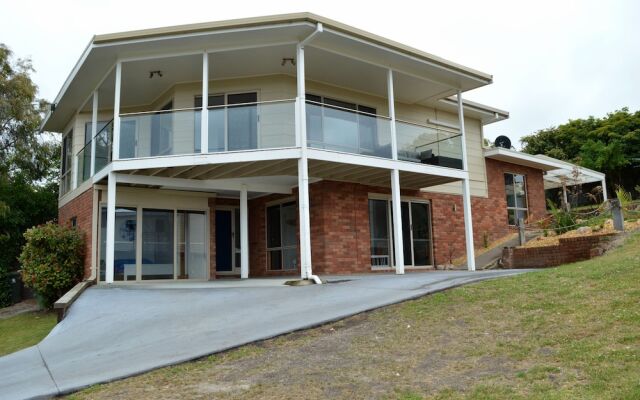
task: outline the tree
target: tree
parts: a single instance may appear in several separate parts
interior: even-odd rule
[[[8,298],[6,280],[7,273],[19,268],[18,256],[25,241],[23,234],[30,227],[44,223],[55,218],[57,213],[58,172],[60,148],[59,142],[53,135],[39,131],[45,102],[37,97],[37,87],[30,78],[34,70],[29,59],[14,59],[12,53],[6,45],[0,43],[0,306],[6,305]]]
[[[612,194],[614,186],[622,186],[628,191],[632,191],[637,182],[636,176],[640,173],[640,110],[632,114],[627,107],[607,114],[604,118],[591,117],[584,119],[571,120],[565,124],[540,130],[521,139],[523,146],[523,151],[532,154],[541,154],[567,161],[592,169],[606,173],[609,189]]]
[[[35,182],[44,180],[45,183],[57,180],[57,172],[59,156],[59,143],[39,131],[39,127],[42,120],[41,112],[46,104],[42,99],[36,99],[37,87],[32,81],[30,75],[34,70],[29,59],[19,59],[14,62],[12,53],[6,45],[0,43],[0,178],[10,179],[20,176],[28,181]]]

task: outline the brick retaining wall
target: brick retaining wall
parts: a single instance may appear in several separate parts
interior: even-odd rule
[[[536,247],[505,247],[503,250],[502,263],[505,268],[546,268],[589,259],[601,255],[607,242],[608,242],[619,234],[616,233],[612,234],[606,234],[564,238],[559,238],[559,245]]]

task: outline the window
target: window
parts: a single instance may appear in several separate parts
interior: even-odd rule
[[[81,168],[79,168],[79,174],[82,182],[86,181],[90,176],[91,170],[90,172],[91,159],[92,155],[91,150],[92,132],[92,122],[85,123],[84,142],[84,150],[81,162]],[[102,130],[108,123],[108,121],[98,121],[96,134]]]
[[[73,129],[63,138],[62,147],[61,174],[60,193],[63,194],[69,191],[71,187],[71,174],[73,155]]]
[[[365,106],[311,94],[306,94],[307,136],[312,147],[336,150],[384,157],[388,157],[389,147],[379,142],[383,139],[378,135],[378,124],[375,108]]]
[[[70,219],[70,225],[72,228],[76,228],[77,226],[77,217],[75,216]]]
[[[526,179],[524,175],[505,173],[505,188],[507,207],[508,225],[517,225],[518,220],[521,218],[526,220],[528,216],[527,200],[526,193]]]
[[[171,154],[173,148],[172,144],[173,114],[170,110],[173,110],[173,101],[171,100],[160,109],[158,113],[151,114],[151,141],[150,146],[151,156],[154,156]]]
[[[288,202],[267,207],[266,212],[266,235],[268,259],[267,261],[269,270],[295,270],[297,265],[297,233],[296,206],[295,202]]]
[[[258,119],[257,92],[213,95],[208,95],[208,142],[209,152],[255,149],[258,147]],[[196,111],[195,115],[194,142],[194,152],[201,152],[201,134],[200,130],[201,120],[201,111]],[[194,100],[194,108],[202,108],[202,96],[196,96]],[[226,105],[228,107],[220,107]]]
[[[86,145],[90,143],[92,139],[92,122],[86,122],[85,125],[85,137],[84,144]],[[110,121],[97,121],[97,127],[96,134],[100,132],[109,122]]]

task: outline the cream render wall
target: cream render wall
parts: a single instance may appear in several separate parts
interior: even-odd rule
[[[296,78],[285,74],[222,80],[210,80],[209,85],[209,94],[234,93],[256,91],[259,102],[278,100],[294,99],[296,95]],[[262,106],[260,110],[259,133],[259,146],[264,148],[285,146],[293,140],[294,123],[292,103],[277,103]],[[465,123],[471,194],[475,196],[488,197],[485,161],[482,148],[483,133],[481,121],[465,117]],[[388,116],[388,106],[386,98],[352,90],[316,81],[306,81],[307,93],[330,97],[375,108],[378,115]],[[172,100],[174,109],[193,108],[195,96],[201,96],[202,87],[200,82],[176,84],[152,102],[145,110],[157,110]],[[433,108],[396,102],[396,119],[420,124],[424,124],[431,119],[458,125],[458,118],[457,114]],[[185,132],[173,134],[175,154],[193,152],[193,137],[195,117],[192,110],[174,117],[175,129],[179,126]],[[79,113],[70,125],[74,127],[74,155],[84,146],[84,124],[91,121],[91,113]],[[431,192],[461,194],[461,184],[458,182],[422,189]],[[113,112],[107,109],[101,109],[99,119],[104,120],[112,120]],[[122,112],[141,111],[140,106],[135,109],[127,109]]]

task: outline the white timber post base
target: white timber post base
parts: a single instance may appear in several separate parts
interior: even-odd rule
[[[457,91],[457,100],[459,125],[461,140],[461,149],[463,170],[467,173],[467,177],[463,179],[462,184],[463,207],[465,231],[465,237],[467,265],[467,269],[470,271],[475,271],[476,267],[475,262],[475,256],[472,219],[471,198],[468,172],[469,172],[467,156],[467,146],[462,96],[460,90]]]
[[[474,245],[472,219],[470,190],[469,185],[469,179],[464,179],[462,183],[463,189],[463,207],[465,231],[465,237],[467,264],[467,269],[470,271],[476,271]]]
[[[108,284],[113,283],[114,278],[115,232],[115,221],[116,199],[116,192],[117,188],[116,181],[116,173],[109,171],[108,178],[107,214],[106,245],[106,257],[105,280]]]
[[[249,276],[249,251],[248,228],[248,193],[246,185],[242,185],[240,193],[240,233],[241,265],[241,279],[247,279]]]
[[[402,228],[401,201],[399,172],[396,168],[391,171],[392,210],[393,224],[394,253],[395,257],[395,270],[396,274],[404,274],[404,252]]]

